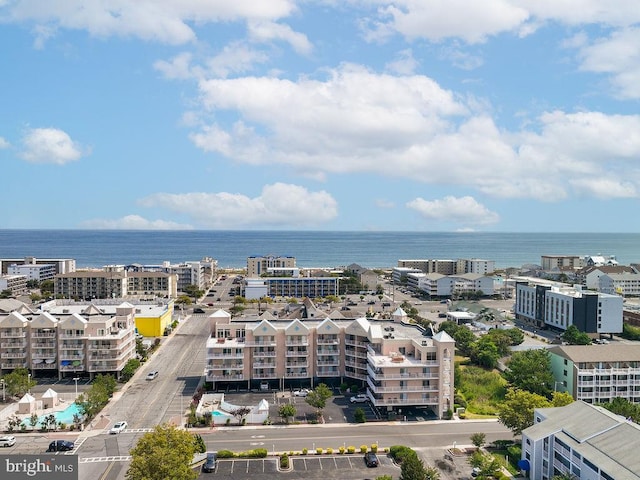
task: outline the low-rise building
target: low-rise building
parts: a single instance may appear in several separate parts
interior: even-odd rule
[[[569,392],[574,399],[594,404],[611,402],[615,398],[623,398],[633,403],[640,403],[640,349],[637,345],[625,344],[605,344],[601,345],[580,345],[554,346],[549,349],[552,369],[555,381],[554,390]]]
[[[258,317],[231,318],[231,314],[220,310],[210,316],[211,335],[206,344],[205,379],[216,387],[241,384],[253,389],[265,384],[272,388],[284,388],[315,385],[322,382],[336,387],[348,378],[366,387],[369,400],[382,411],[397,412],[404,407],[429,407],[441,418],[453,407],[454,370],[453,366],[454,340],[444,332],[429,336],[424,329],[407,322],[406,314],[399,309],[393,315],[393,321],[375,321],[364,318],[346,319],[337,312],[332,316],[310,320],[278,320],[268,313]]]
[[[608,273],[599,277],[599,286],[598,290],[603,293],[614,295],[620,295],[624,297],[636,297],[640,296],[640,274],[636,273]]]
[[[12,275],[9,274],[0,276],[0,291],[7,290],[11,291],[11,296],[17,296],[25,294],[28,292],[27,285],[27,277],[24,275]]]
[[[536,480],[550,480],[556,475],[564,475],[582,480],[640,480],[640,456],[636,453],[640,447],[640,427],[630,421],[603,408],[579,401],[563,407],[534,409],[534,425],[522,431],[522,454],[521,461],[528,472],[528,478]]]
[[[34,280],[38,282],[53,279],[56,273],[56,266],[53,264],[13,264],[8,267],[8,275],[18,275],[25,276],[27,280]]]

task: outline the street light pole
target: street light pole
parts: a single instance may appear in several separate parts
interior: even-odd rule
[[[31,375],[32,377],[31,373],[28,373],[28,391],[29,395],[30,393],[31,384],[30,386],[31,379]]]
[[[77,399],[78,395],[78,385],[79,377],[74,377],[73,379],[75,383],[75,396]]]

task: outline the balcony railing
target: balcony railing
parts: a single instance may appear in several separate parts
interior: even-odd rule
[[[15,358],[26,358],[26,351],[21,351],[23,352],[3,352],[0,356],[0,358],[8,358],[6,359]]]
[[[306,378],[310,377],[310,374],[307,372],[289,372],[285,373],[285,375],[286,378]]]
[[[356,340],[352,340],[347,338],[345,339],[345,343],[346,345],[357,346],[367,347],[369,346],[369,342],[360,341]]]
[[[286,362],[286,367],[296,368],[303,367],[308,367],[308,362]]]
[[[340,361],[339,357],[334,359],[329,359],[319,360],[319,359],[316,361],[316,365],[321,366],[338,366],[340,365]]]
[[[57,354],[56,352],[49,353],[39,352],[36,353],[32,352],[31,357],[37,359],[49,359],[56,358]]]
[[[26,340],[21,341],[5,342],[0,343],[0,347],[5,348],[26,348]]]
[[[438,397],[421,397],[406,399],[400,399],[395,397],[393,398],[374,398],[373,403],[377,406],[400,405],[437,405],[439,401]]]
[[[256,362],[254,361],[252,365],[253,368],[276,368],[276,363],[275,361],[271,362],[259,362],[261,361]]]
[[[401,372],[386,371],[383,369],[375,370],[367,363],[367,371],[369,376],[377,380],[412,379],[435,379],[439,378],[438,372],[431,371],[427,373],[419,371],[415,371],[400,373]]]
[[[285,344],[287,345],[285,346],[308,346],[309,344],[308,338],[303,340],[286,340]]]
[[[254,357],[275,357],[277,353],[274,351],[254,351],[253,354]]]
[[[332,349],[326,348],[318,348],[317,350],[317,354],[320,355],[337,355],[341,352],[336,348],[330,348]]]
[[[259,347],[263,346],[266,347],[270,347],[277,346],[277,342],[274,340],[270,341],[266,341],[262,340],[263,341],[247,341],[246,340],[245,345],[251,347]]]
[[[27,363],[26,361],[22,362],[3,362],[0,364],[2,369],[11,369],[22,368],[26,368],[28,364]]]
[[[305,357],[309,356],[309,351],[301,351],[295,350],[291,351],[287,350],[286,355],[288,357]]]
[[[340,344],[340,340],[336,338],[332,339],[327,339],[319,337],[318,337],[316,341],[317,345],[338,345]]]
[[[237,352],[233,352],[231,353],[209,353],[207,354],[207,358],[244,358],[244,354],[243,352],[235,353]]]
[[[256,379],[270,379],[277,378],[277,375],[275,371],[272,372],[264,373],[253,373],[252,377]]]
[[[31,338],[54,338],[56,337],[56,333],[52,331],[53,332],[32,332],[31,334]]]
[[[338,370],[332,370],[328,369],[318,368],[316,372],[317,377],[318,376],[329,377],[335,377],[340,376],[340,371]]]
[[[46,363],[41,363],[37,364],[32,364],[32,369],[42,370],[46,370],[57,369],[58,365],[55,363],[48,364]]]
[[[244,370],[244,366],[241,362],[240,364],[226,365],[207,365],[207,368],[211,370]]]
[[[3,330],[1,331],[0,332],[0,338],[25,338],[26,336],[26,331],[20,330]]]
[[[219,381],[229,381],[244,380],[244,375],[240,374],[230,375],[214,375],[210,370],[207,375],[207,378],[212,380]]]

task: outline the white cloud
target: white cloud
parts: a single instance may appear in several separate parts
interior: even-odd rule
[[[306,55],[310,54],[312,50],[312,46],[306,35],[293,31],[289,26],[270,21],[253,21],[248,24],[249,35],[252,40],[266,43],[275,40],[280,40],[289,43],[295,51],[301,54]]]
[[[194,228],[190,225],[175,223],[175,222],[160,220],[148,220],[138,215],[128,215],[118,219],[93,219],[82,222],[81,226],[85,228],[95,229],[132,230],[189,230]]]
[[[583,179],[572,180],[571,182],[576,191],[587,196],[591,196],[603,199],[606,198],[634,198],[638,196],[638,191],[637,187],[629,182],[622,181],[619,179],[597,178],[581,178]]]
[[[191,193],[179,194],[157,193],[144,198],[139,202],[146,207],[159,207],[191,217],[204,228],[233,228],[258,226],[265,227],[276,227],[287,226],[296,228],[324,224],[337,216],[337,203],[331,195],[324,191],[311,192],[302,186],[280,183],[264,186],[260,196],[253,198],[244,195],[224,192],[214,193]]]
[[[526,125],[521,132],[500,130],[486,111],[491,109],[473,98],[464,98],[442,88],[430,78],[418,75],[397,77],[374,73],[355,65],[345,65],[329,72],[326,80],[302,78],[297,81],[261,77],[207,80],[199,83],[205,114],[233,111],[239,119],[230,126],[219,123],[203,126],[191,135],[192,141],[202,150],[220,154],[239,162],[256,165],[285,165],[305,178],[320,178],[332,174],[364,172],[428,183],[471,187],[489,196],[508,198],[533,198],[545,201],[555,201],[586,192],[581,180],[600,177],[635,186],[640,193],[640,174],[631,160],[640,156],[640,115],[609,115],[598,112],[548,112]]]
[[[171,44],[184,44],[196,40],[196,34],[190,25],[234,21],[274,21],[290,16],[297,8],[294,0],[236,0],[232,1],[224,0],[112,0],[99,2],[82,0],[49,1],[33,0],[22,0],[3,7],[5,19],[17,22],[27,22],[36,24],[34,31],[42,36],[37,42],[43,42],[52,35],[56,28],[84,30],[97,37],[121,36],[123,37],[134,36],[142,39]]]
[[[25,160],[32,163],[45,164],[54,164],[61,165],[78,160],[90,151],[84,148],[78,143],[73,141],[67,133],[59,129],[53,128],[34,128],[28,130],[25,134],[22,140],[22,150],[19,155]]]
[[[401,75],[408,75],[413,74],[418,66],[418,62],[414,59],[413,53],[411,49],[407,49],[399,52],[398,53],[395,60],[386,64],[385,68],[387,71]]]
[[[609,37],[596,40],[590,44],[582,46],[579,52],[581,60],[580,70],[592,72],[610,74],[610,81],[615,95],[627,99],[640,99],[640,48],[640,28],[631,28],[613,32]]]
[[[395,208],[395,202],[384,199],[378,199],[375,201],[375,205],[379,208],[388,209]]]
[[[472,197],[468,196],[460,197],[447,196],[443,198],[429,201],[419,197],[407,203],[407,207],[416,211],[425,219],[430,220],[443,221],[464,224],[487,225],[499,222],[499,215],[478,202]]]
[[[6,138],[0,137],[0,149],[6,149],[10,147],[10,143],[5,139]]]

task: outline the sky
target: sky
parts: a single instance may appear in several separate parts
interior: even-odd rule
[[[0,0],[0,155],[2,195],[0,229],[116,229],[589,232],[637,232],[640,183],[640,9],[634,0],[135,0]]]

